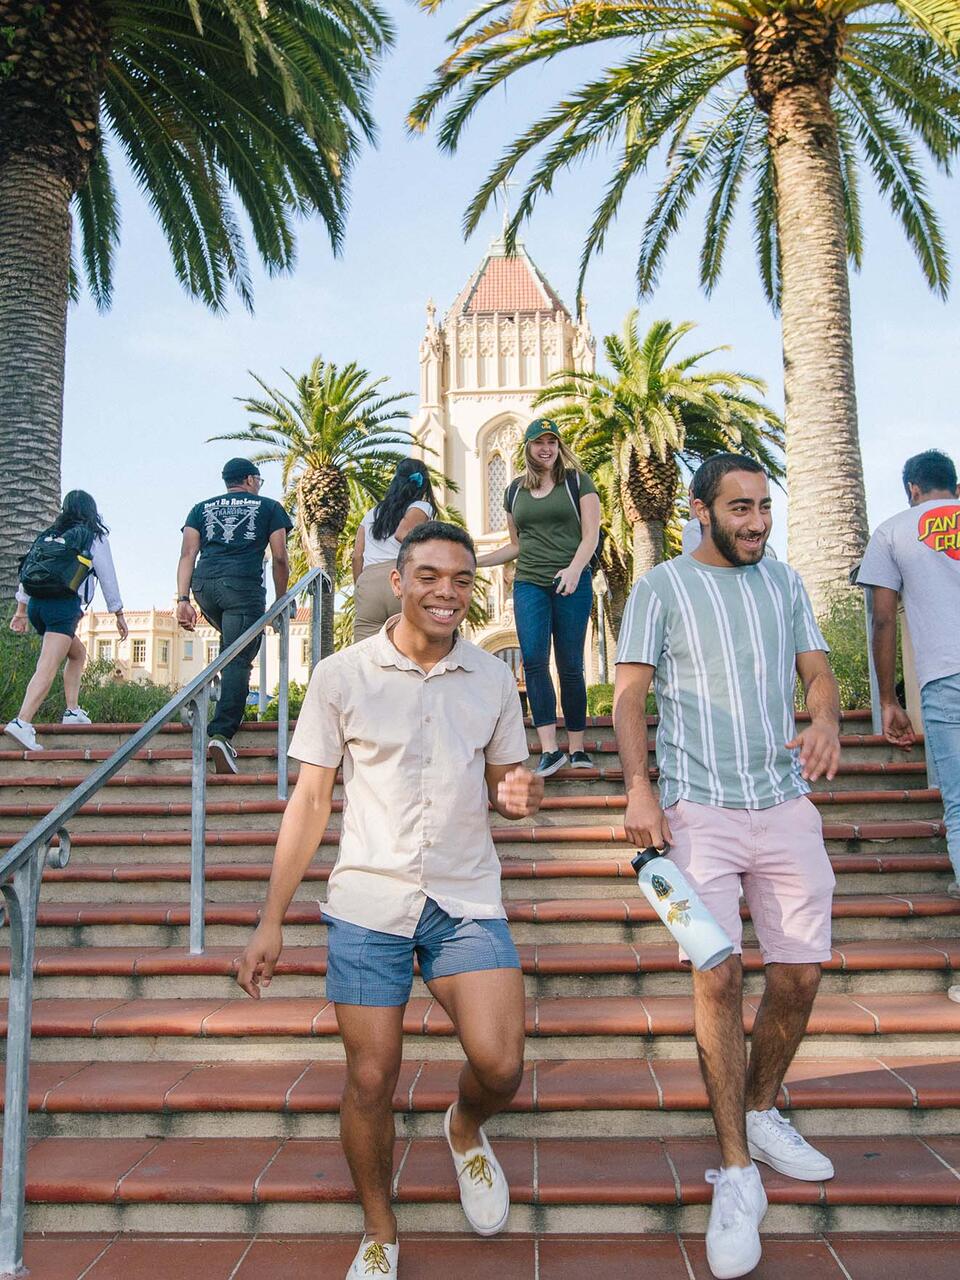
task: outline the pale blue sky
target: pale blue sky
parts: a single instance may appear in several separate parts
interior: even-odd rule
[[[460,220],[481,173],[536,107],[574,84],[575,69],[562,61],[486,103],[456,157],[441,155],[431,137],[410,138],[403,127],[406,110],[441,55],[454,7],[431,19],[408,6],[393,7],[400,36],[377,85],[380,147],[364,152],[352,184],[352,206],[343,255],[334,260],[319,222],[302,226],[298,269],[293,277],[256,278],[256,311],[252,317],[234,300],[227,315],[213,315],[183,294],[174,278],[165,244],[145,202],[126,173],[118,171],[123,222],[113,309],[101,316],[87,299],[72,309],[69,323],[63,483],[93,492],[109,524],[126,607],[170,607],[182,519],[193,502],[219,490],[221,462],[238,449],[206,439],[246,425],[239,398],[253,390],[250,369],[277,386],[285,368],[300,374],[317,353],[340,363],[353,359],[377,374],[389,374],[392,390],[417,390],[417,352],[428,296],[444,311],[473,269],[499,224],[496,215],[465,245]],[[873,525],[903,505],[897,470],[911,452],[934,446],[958,452],[956,367],[960,350],[959,283],[946,304],[931,295],[902,236],[886,209],[870,194],[866,202],[867,248],[864,271],[852,284],[858,392],[870,518]],[[656,295],[642,303],[642,319],[695,320],[697,346],[731,345],[722,362],[768,379],[771,402],[783,407],[778,323],[761,298],[745,216],[731,240],[723,282],[709,301],[697,288],[698,222],[696,214],[674,245]],[[602,154],[557,185],[523,235],[528,249],[568,305],[572,306],[580,244],[612,160]],[[635,300],[633,262],[655,172],[630,190],[621,218],[587,280],[590,318],[597,336],[617,328]],[[958,181],[939,178],[930,183],[960,275],[960,218]],[[775,546],[785,549],[785,503],[776,508]],[[275,471],[264,492],[280,497]]]

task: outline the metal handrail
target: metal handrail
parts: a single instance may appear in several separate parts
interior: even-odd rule
[[[191,828],[190,953],[199,954],[204,950],[207,720],[210,702],[216,700],[221,671],[271,625],[280,633],[278,708],[278,799],[288,798],[289,680],[289,625],[301,594],[310,593],[312,621],[310,670],[321,657],[320,593],[333,591],[329,577],[318,567],[309,571],[254,623],[95,770],[0,859],[0,884],[10,928],[10,962],[2,1181],[0,1200],[0,1276],[22,1275],[29,1064],[35,939],[40,888],[44,866],[67,867],[71,846],[67,824],[78,811],[171,717],[184,710],[192,730],[192,803]]]

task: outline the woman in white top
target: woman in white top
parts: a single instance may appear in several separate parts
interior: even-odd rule
[[[395,567],[401,542],[416,525],[434,517],[436,506],[426,465],[420,459],[408,458],[401,461],[382,501],[365,514],[358,530],[352,557],[352,571],[355,584],[353,642],[358,642],[377,632],[389,618],[400,612],[400,604],[392,590],[390,575]]]
[[[89,549],[90,571],[76,590],[66,588],[58,595],[29,595],[21,582],[16,594],[17,608],[10,622],[10,630],[24,634],[30,624],[42,637],[42,645],[35,672],[29,683],[18,715],[5,726],[5,732],[29,750],[40,750],[36,740],[33,718],[49,691],[62,665],[66,708],[62,719],[65,724],[90,724],[90,718],[79,706],[80,681],[86,660],[86,650],[75,634],[84,609],[92,602],[96,584],[99,580],[108,609],[115,614],[121,639],[126,639],[128,632],[105,524],[91,495],[81,490],[72,490],[65,497],[59,514],[52,527],[41,535],[65,544],[78,553],[78,564],[86,561]]]

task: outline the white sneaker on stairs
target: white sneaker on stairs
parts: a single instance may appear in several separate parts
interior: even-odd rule
[[[706,1240],[707,1263],[716,1280],[729,1280],[749,1274],[759,1264],[762,1253],[759,1228],[767,1209],[767,1199],[757,1166],[753,1164],[747,1167],[713,1169],[706,1172],[706,1179],[714,1188]]]
[[[364,1237],[345,1280],[370,1280],[370,1277],[386,1277],[390,1280],[396,1280],[398,1273],[399,1242],[392,1244],[385,1244],[369,1241]]]
[[[829,1158],[808,1143],[787,1119],[775,1108],[763,1111],[747,1111],[746,1116],[746,1131],[750,1155],[753,1159],[767,1164],[781,1174],[804,1181],[825,1181],[834,1177],[834,1168]]]

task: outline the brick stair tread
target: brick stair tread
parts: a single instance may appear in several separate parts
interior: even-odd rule
[[[353,1203],[355,1198],[342,1147],[337,1139],[267,1138],[89,1138],[47,1137],[33,1143],[27,1157],[26,1192],[29,1203],[178,1204]],[[594,1138],[499,1139],[495,1148],[510,1184],[513,1203],[544,1205],[692,1205],[709,1203],[711,1192],[703,1171],[719,1164],[719,1151],[710,1139]],[[818,1138],[818,1145],[833,1160],[838,1175],[829,1183],[801,1183],[763,1168],[762,1175],[771,1204],[960,1206],[960,1137],[842,1137]],[[398,1141],[395,1154],[395,1198],[402,1203],[454,1203],[459,1199],[449,1152],[443,1139],[418,1138]]]
[[[623,827],[545,825],[498,827],[491,828],[494,843],[534,843],[627,844]],[[946,830],[943,821],[896,820],[892,821],[840,822],[823,822],[824,839],[881,841],[896,839],[929,839],[943,836]],[[191,836],[188,830],[100,831],[87,830],[71,834],[74,848],[104,846],[155,845],[174,847],[191,845]],[[277,832],[268,829],[254,831],[207,829],[206,840],[207,845],[263,845],[274,842]],[[11,847],[22,837],[15,833],[0,833],[0,848]],[[339,832],[327,830],[320,842],[321,846],[339,844]]]
[[[40,900],[37,923],[42,927],[68,927],[97,924],[183,925],[189,923],[188,902],[52,902]],[[649,923],[658,919],[652,908],[639,894],[634,898],[530,900],[508,899],[504,904],[508,920],[535,923]],[[905,895],[879,894],[840,894],[833,899],[833,918],[903,918],[960,915],[960,899],[937,893]],[[206,919],[208,925],[255,925],[259,918],[262,902],[207,902]],[[292,902],[285,918],[287,924],[320,924],[319,904],[306,900]],[[749,918],[745,904],[740,913]]]
[[[38,947],[36,951],[36,975],[69,977],[230,976],[235,970],[236,947],[208,947],[199,956],[174,947]],[[677,973],[690,972],[680,961],[677,947],[671,943],[636,944],[618,943],[541,943],[517,945],[524,972],[536,976]],[[960,966],[960,939],[906,940],[849,941],[833,947],[832,956],[823,966],[826,971],[867,972],[897,970],[947,970]],[[327,968],[327,949],[322,946],[286,947],[277,966],[276,975],[323,976]],[[743,952],[744,969],[749,972],[761,972],[764,964],[759,949],[748,945]],[[9,952],[0,950],[0,974],[9,974]]]
[[[160,999],[85,998],[35,999],[33,1005],[34,1038],[155,1036],[160,1037],[337,1036],[334,1006],[323,998],[272,996],[256,1001],[239,996],[228,998],[182,998]],[[692,1036],[694,1003],[689,995],[554,997],[529,998],[526,1003],[526,1027],[528,1036]],[[817,997],[807,1030],[809,1035],[959,1034],[960,1005],[951,1001],[944,992],[857,995],[828,994]],[[429,997],[414,997],[406,1008],[403,1026],[407,1035],[449,1036],[454,1028],[438,1003]],[[750,1031],[760,998],[749,995],[744,998],[744,1026]],[[6,1001],[0,1005],[0,1033],[6,1029]]]
[[[826,809],[836,805],[863,805],[934,804],[941,800],[939,789],[925,789],[822,791],[813,793],[810,798],[817,806]],[[152,802],[139,801],[92,802],[82,806],[76,813],[81,816],[125,817],[144,816],[189,817],[192,811],[190,801]],[[541,812],[590,811],[600,809],[625,810],[627,798],[622,794],[589,794],[585,795],[546,795],[540,806]],[[240,800],[212,800],[207,802],[207,815],[282,814],[288,802],[276,799],[259,798]],[[50,803],[25,802],[0,805],[0,818],[20,817],[38,819],[47,815],[55,806]],[[343,802],[338,798],[332,801],[333,812],[342,812]]]
[[[337,1113],[346,1070],[341,1062],[292,1061],[272,1062],[122,1062],[78,1060],[34,1063],[31,1068],[29,1100],[31,1111],[61,1114],[222,1112]],[[553,1060],[527,1063],[523,1083],[509,1110],[519,1113],[543,1113],[593,1110],[705,1111],[707,1098],[696,1060],[628,1058]],[[779,1106],[808,1109],[876,1109],[921,1110],[960,1107],[960,1058],[889,1057],[799,1060],[789,1069]],[[456,1093],[460,1061],[404,1060],[393,1101],[397,1113],[432,1113],[444,1111]]]
[[[926,771],[925,761],[841,761],[837,776],[923,775]],[[158,786],[188,789],[191,785],[190,775],[186,772],[165,774],[155,772],[118,774],[107,781],[106,787]],[[19,776],[13,775],[0,777],[0,788],[39,787],[61,787],[69,790],[81,784],[88,774],[62,775],[37,774]],[[257,784],[277,786],[276,771],[219,775],[210,773],[207,780],[208,788],[226,788]],[[605,780],[622,782],[622,769],[608,767],[603,769],[561,770],[547,779],[547,788],[559,780]],[[296,769],[290,772],[290,782],[296,781]],[[655,778],[657,771],[651,767],[650,775]],[[45,758],[53,758],[53,753],[45,752]]]
[[[85,1235],[46,1233],[25,1238],[25,1264],[37,1280],[181,1280],[186,1276],[217,1280],[302,1280],[305,1276],[338,1277],[348,1269],[357,1247],[357,1235],[261,1237],[192,1233],[188,1236],[135,1234]],[[506,1280],[577,1280],[596,1276],[600,1258],[606,1274],[633,1277],[655,1275],[660,1280],[711,1280],[702,1235],[646,1233],[639,1235],[509,1235],[481,1241],[475,1235],[442,1235],[404,1232],[402,1251],[404,1280],[435,1280],[439,1277],[497,1275]],[[807,1236],[764,1234],[764,1260],[753,1280],[899,1280],[910,1273],[924,1276],[924,1280],[955,1280],[960,1234],[832,1234]]]

